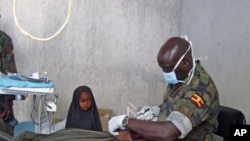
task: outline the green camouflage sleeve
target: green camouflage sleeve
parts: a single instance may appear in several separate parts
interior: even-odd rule
[[[209,94],[203,92],[195,91],[190,91],[186,93],[185,96],[178,101],[176,103],[174,107],[173,111],[178,111],[182,113],[187,116],[190,120],[193,126],[193,127],[197,126],[207,119],[208,117],[212,115],[214,111],[213,109],[216,108],[217,104],[217,102],[212,102],[217,99],[213,99]]]
[[[17,73],[17,72],[14,56],[14,51],[13,44],[11,39],[6,33],[2,32],[0,32],[0,55],[1,59],[0,66],[0,70],[2,73],[7,74],[7,72]]]
[[[17,71],[14,56],[14,50],[12,42],[12,40],[7,34],[2,31],[0,31],[0,70],[2,73],[7,74],[7,72],[17,73]],[[4,98],[4,100],[13,100],[15,97],[12,95],[5,95]]]

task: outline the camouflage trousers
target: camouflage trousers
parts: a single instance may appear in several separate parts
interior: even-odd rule
[[[13,127],[7,123],[5,122],[4,121],[1,117],[0,119],[0,131],[4,132],[12,136],[13,136],[14,128],[15,127]]]

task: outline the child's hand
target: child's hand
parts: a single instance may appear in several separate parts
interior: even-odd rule
[[[119,130],[119,134],[115,137],[119,140],[126,141],[132,141],[131,134],[130,136],[130,131],[128,130]]]

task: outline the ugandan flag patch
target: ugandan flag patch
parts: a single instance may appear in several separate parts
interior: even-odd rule
[[[196,93],[194,93],[190,99],[192,103],[193,103],[199,108],[203,106],[204,104],[204,102],[200,95],[199,95]]]

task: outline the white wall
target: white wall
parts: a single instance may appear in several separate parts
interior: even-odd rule
[[[0,0],[0,13],[2,16],[0,20],[0,29],[5,31],[12,37],[15,48],[17,66],[19,73],[26,74],[38,71],[48,71],[50,80],[51,79],[56,83],[56,91],[60,93],[58,106],[57,118],[63,118],[66,116],[69,104],[71,100],[73,90],[80,85],[88,85],[92,88],[99,107],[111,108],[118,114],[126,112],[126,105],[129,101],[139,106],[146,104],[152,105],[160,103],[164,89],[165,84],[156,61],[156,55],[159,48],[164,41],[170,36],[180,34],[187,34],[192,41],[195,49],[195,53],[197,57],[207,55],[209,59],[202,62],[210,73],[218,87],[220,94],[220,98],[221,104],[242,110],[247,118],[247,122],[250,122],[250,113],[248,109],[250,105],[248,101],[250,99],[248,83],[250,79],[249,68],[248,45],[250,44],[249,37],[250,26],[249,23],[250,2],[246,0],[239,2],[233,0],[223,1],[214,0],[210,1],[190,0],[181,2],[176,0],[138,0],[134,1],[128,0],[73,0],[71,17],[65,29],[57,36],[53,39],[45,42],[34,40],[22,34],[15,24],[12,11],[13,5],[13,1],[9,0]],[[25,0],[17,1],[16,8],[18,21],[24,29],[33,35],[40,37],[47,37],[55,33],[63,23],[67,15],[68,1],[66,0],[55,1],[47,0]],[[27,100],[15,102],[14,109],[19,120],[25,120],[30,118],[29,114],[32,97],[27,98]]]
[[[162,76],[161,71],[156,62],[156,57],[158,50],[168,37],[177,35],[179,28],[180,6],[180,1],[172,0],[87,0],[72,0],[72,12],[68,23],[64,30],[57,36],[53,39],[45,42],[34,40],[22,34],[15,24],[12,11],[13,5],[13,1],[9,0],[0,0],[0,13],[2,17],[0,20],[0,29],[5,31],[12,37],[15,49],[16,61],[19,73],[27,75],[32,72],[41,71],[47,71],[50,79],[54,81],[56,85],[56,91],[59,92],[59,99],[58,110],[56,114],[57,118],[65,118],[67,113],[68,107],[71,101],[73,90],[80,85],[87,85],[91,87],[99,107],[108,108],[112,108],[116,114],[126,113],[126,106],[129,101],[138,106],[145,105],[154,105],[160,103],[165,89],[165,83]],[[35,36],[42,37],[47,37],[54,34],[61,26],[66,18],[68,5],[68,0],[16,0],[16,11],[18,20],[23,29]],[[30,118],[29,114],[32,97],[27,98],[27,100],[15,102],[14,109],[19,121],[26,120]]]
[[[249,49],[250,42],[249,38],[250,32],[250,1],[246,0],[237,1],[233,0],[226,0],[228,1],[218,0],[203,1],[197,0],[182,1],[181,12],[181,17],[180,34],[188,34],[193,43],[197,57],[205,55],[208,55],[208,60],[202,62],[212,76],[219,89],[221,106],[223,105],[241,110],[245,115],[248,123],[250,123],[250,114],[249,110],[250,104],[249,100],[250,96],[249,92],[250,90],[249,84],[250,78],[250,64],[249,57],[250,47]]]

